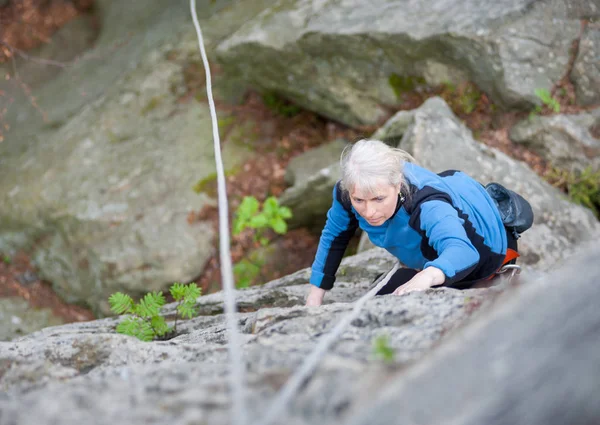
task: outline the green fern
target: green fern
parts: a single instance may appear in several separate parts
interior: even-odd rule
[[[132,312],[134,308],[135,304],[132,298],[129,296],[120,292],[112,294],[109,298],[109,302],[111,310],[116,314],[123,314]]]
[[[183,297],[179,300],[182,304],[179,304],[177,308],[179,312],[183,318],[190,318],[197,314],[195,306],[197,298],[200,296],[201,292],[200,288],[197,287],[195,283],[185,288]]]
[[[175,325],[172,330],[160,312],[166,301],[162,292],[153,292],[147,294],[136,304],[131,297],[120,292],[112,294],[109,298],[110,309],[116,314],[129,314],[115,327],[118,333],[134,336],[143,341],[151,341],[156,338],[164,336],[172,331],[176,333],[176,326],[179,315],[184,318],[191,318],[198,313],[195,305],[197,298],[201,295],[201,291],[194,282],[187,285],[176,283],[170,287],[170,292],[174,299],[179,302],[176,311]]]
[[[201,289],[197,287],[196,283],[191,283],[187,285],[183,285],[179,283],[176,283],[172,285],[170,292],[175,301],[179,301],[176,309],[179,315],[183,318],[187,318],[189,319],[197,315],[197,310],[195,306],[197,299],[201,294]],[[174,326],[174,330],[176,333],[177,325],[177,318]]]
[[[178,284],[174,284],[171,290],[171,294],[176,301],[184,300],[186,302],[190,302],[195,303],[197,298],[201,295],[201,289],[197,287],[196,283],[191,283],[187,285]]]
[[[141,299],[136,307],[136,312],[139,316],[147,318],[151,318],[155,316],[159,315],[161,307],[165,304],[165,299],[162,292],[154,292],[147,294]]]
[[[197,314],[197,311],[193,304],[189,305],[191,304],[184,303],[184,304],[179,305],[177,309],[182,318],[186,318],[190,319],[191,318]]]
[[[185,285],[184,285],[180,283],[175,283],[171,286],[170,290],[171,296],[177,301],[181,300],[185,295]]]
[[[141,340],[146,342],[154,340],[155,333],[150,323],[138,317],[128,317],[118,324],[116,329],[118,333],[120,333],[136,337]]]
[[[151,327],[156,335],[158,336],[162,336],[169,332],[170,328],[166,322],[165,318],[161,316],[154,316],[153,318],[152,316],[150,323]]]

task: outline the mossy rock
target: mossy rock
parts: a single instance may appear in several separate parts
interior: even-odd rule
[[[397,98],[400,99],[403,94],[411,92],[418,88],[420,86],[426,85],[426,82],[424,78],[419,76],[403,76],[392,72],[388,79],[389,84],[393,90]]]

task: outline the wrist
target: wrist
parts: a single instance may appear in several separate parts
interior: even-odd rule
[[[318,287],[314,285],[311,285],[310,292],[310,294],[313,294],[324,295],[326,291],[325,289]]]
[[[438,268],[433,266],[429,266],[422,271],[427,276],[430,281],[430,286],[434,286],[441,285],[445,282],[446,278],[445,274],[442,270]]]
[[[306,299],[306,306],[319,306],[322,304],[325,292],[325,290],[316,286],[313,285],[312,284]]]

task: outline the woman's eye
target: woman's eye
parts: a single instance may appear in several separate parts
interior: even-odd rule
[[[374,199],[378,202],[381,202],[386,198],[382,197],[378,197]]]

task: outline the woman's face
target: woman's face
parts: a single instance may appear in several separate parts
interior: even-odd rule
[[[393,215],[396,209],[399,192],[399,188],[387,183],[383,183],[376,186],[374,192],[363,191],[360,187],[355,187],[350,193],[351,202],[356,211],[370,224],[374,226],[380,226]]]

